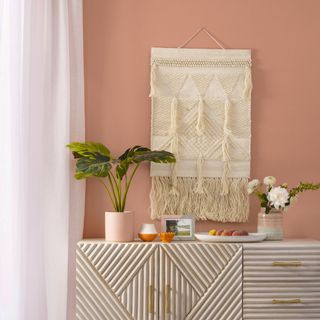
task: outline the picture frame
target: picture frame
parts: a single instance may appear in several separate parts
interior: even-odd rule
[[[165,215],[161,217],[161,232],[174,232],[175,234],[174,240],[184,241],[193,240],[194,240],[195,226],[195,220],[193,216],[187,215]]]

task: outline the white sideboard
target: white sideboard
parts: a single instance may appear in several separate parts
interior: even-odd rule
[[[137,242],[131,243],[108,243],[102,240],[85,240],[78,243],[77,254],[77,301],[76,314],[78,320],[123,320],[127,319],[142,320],[150,319],[179,320],[202,320],[293,319],[320,319],[320,241],[296,241],[266,242],[251,244],[218,244],[198,242],[148,243]]]

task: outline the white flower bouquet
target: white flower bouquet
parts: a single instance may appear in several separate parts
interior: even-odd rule
[[[256,179],[253,180],[248,183],[248,194],[255,194],[258,198],[260,202],[261,207],[265,209],[265,213],[268,214],[272,209],[283,210],[296,200],[298,193],[308,190],[316,190],[320,189],[320,184],[309,183],[305,183],[301,182],[298,186],[288,190],[288,184],[284,183],[279,186],[275,186],[276,182],[276,178],[272,176],[268,176],[263,179],[263,183]]]

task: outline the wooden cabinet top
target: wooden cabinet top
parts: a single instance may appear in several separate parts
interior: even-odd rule
[[[257,248],[255,247],[264,248],[291,247],[309,247],[316,246],[316,247],[320,246],[320,241],[311,239],[286,239],[282,241],[266,241],[250,243],[231,243],[236,244],[244,247],[245,248]],[[131,244],[152,245],[172,245],[170,244],[178,245],[182,245],[186,243],[190,244],[194,243],[199,244],[215,244],[217,245],[222,243],[213,243],[197,241],[174,241],[170,243],[163,243],[159,241],[147,242],[143,242],[138,240],[133,242],[126,242]],[[79,240],[78,244],[94,244],[111,243],[106,241],[103,239],[84,239],[80,241]],[[117,243],[119,244],[125,244],[123,243]]]

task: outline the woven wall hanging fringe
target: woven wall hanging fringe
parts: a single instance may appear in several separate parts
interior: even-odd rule
[[[151,201],[151,216],[154,220],[165,214],[192,214],[198,219],[204,220],[208,219],[224,222],[245,222],[248,217],[248,198],[246,189],[250,170],[250,145],[251,127],[250,123],[251,95],[251,50],[189,49],[161,48],[152,48],[151,57],[151,79],[152,121],[151,139],[152,149],[163,149],[173,152],[178,160],[175,165],[151,164],[152,187],[150,195]]]

